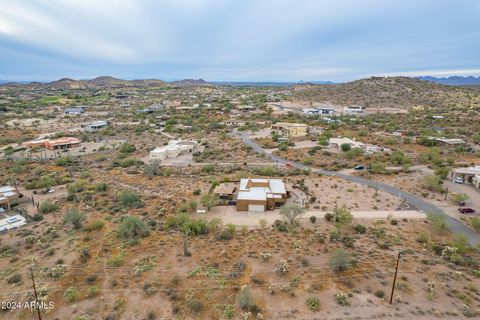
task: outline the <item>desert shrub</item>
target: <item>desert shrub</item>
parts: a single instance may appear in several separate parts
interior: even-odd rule
[[[21,274],[17,273],[14,274],[10,276],[6,279],[9,284],[17,283],[21,282],[22,279]]]
[[[346,225],[351,223],[353,219],[353,216],[350,211],[346,208],[337,208],[336,210],[335,208],[333,215],[336,223],[337,223],[340,225]]]
[[[143,202],[140,197],[140,196],[132,192],[126,191],[122,192],[120,192],[118,196],[120,203],[123,207],[132,208],[141,208],[144,206]]]
[[[209,164],[205,165],[202,168],[202,172],[209,173],[215,172],[214,171],[215,169],[213,165]]]
[[[94,187],[94,190],[98,192],[103,192],[107,191],[108,187],[108,185],[104,182],[99,182],[101,183],[97,183]]]
[[[433,228],[438,231],[443,231],[447,230],[446,219],[445,215],[441,214],[439,214],[427,213],[427,218],[430,222],[431,221]]]
[[[384,164],[382,163],[376,162],[378,163],[372,163],[370,166],[370,170],[372,173],[379,174],[384,173],[386,172],[386,168]]]
[[[87,261],[90,257],[90,248],[89,248],[86,246],[82,246],[79,250],[80,259],[82,263],[86,263]]]
[[[32,218],[33,221],[42,221],[44,218],[42,214],[35,214]]]
[[[98,287],[94,285],[90,287],[89,286],[87,293],[87,297],[90,298],[98,296],[98,295],[100,291]]]
[[[336,271],[343,271],[347,269],[351,266],[352,262],[352,260],[351,256],[348,252],[343,249],[339,248],[332,252],[329,262],[330,266]]]
[[[273,226],[274,229],[280,232],[287,232],[288,230],[287,222],[279,220],[275,220]]]
[[[349,297],[347,293],[341,291],[335,294],[335,299],[336,303],[342,306],[345,306],[350,304],[349,299]]]
[[[248,312],[248,311],[253,312],[257,312],[259,311],[259,307],[258,307],[249,287],[244,287],[240,292],[237,297],[237,300],[239,305],[242,310]]]
[[[306,300],[306,303],[309,309],[314,312],[318,311],[320,308],[320,300],[316,297],[311,297]]]
[[[78,298],[78,289],[75,287],[70,287],[66,289],[64,293],[64,297],[66,301],[71,302],[76,301]]]
[[[480,218],[476,217],[472,217],[470,220],[470,222],[473,228],[477,230],[478,231],[480,231]]]
[[[428,190],[431,191],[443,193],[445,191],[442,185],[443,183],[440,177],[439,177],[435,175],[428,175],[430,176],[425,176],[423,180],[423,187]]]
[[[309,219],[312,224],[314,224],[315,223],[317,219],[316,216],[311,216]]]
[[[142,220],[134,216],[126,216],[122,219],[120,227],[118,231],[118,234],[121,239],[128,240],[137,240],[141,238],[145,237],[149,235],[149,230]]]
[[[343,152],[347,152],[351,150],[352,149],[351,145],[347,143],[344,143],[340,145],[340,147]]]
[[[376,290],[378,291],[375,291],[374,295],[379,298],[383,298],[385,295],[384,291],[380,290]]]
[[[208,224],[205,220],[199,219],[193,220],[195,219],[189,219],[183,226],[182,231],[187,234],[195,236],[203,235],[208,234],[209,228],[208,229]]]
[[[58,205],[54,203],[47,200],[47,201],[41,203],[40,207],[40,211],[43,215],[44,214],[50,213],[57,210],[58,209]]]
[[[86,226],[84,228],[85,231],[95,231],[99,230],[103,228],[105,224],[103,220],[96,220],[90,223]]]
[[[228,229],[224,229],[218,234],[217,239],[220,240],[229,240],[233,238],[232,232]]]
[[[324,218],[328,221],[332,221],[334,217],[335,216],[331,213],[326,213],[324,216]]]
[[[190,310],[194,313],[198,313],[202,311],[204,309],[204,305],[202,301],[198,299],[193,299],[188,303]]]
[[[135,151],[136,150],[135,146],[132,145],[128,143],[124,143],[120,146],[119,151],[122,153],[131,153]]]
[[[122,266],[124,263],[125,258],[124,254],[118,254],[111,257],[107,260],[107,264],[108,266],[117,267]]]
[[[74,161],[72,157],[73,156],[68,155],[66,156],[62,156],[58,158],[55,160],[55,164],[58,166],[66,166],[71,165]]]
[[[430,240],[428,234],[424,233],[420,233],[416,239],[417,242],[424,244],[428,244],[429,240]]]
[[[366,230],[366,227],[364,225],[358,224],[357,224],[354,229],[355,229],[356,232],[360,234],[365,234]]]
[[[76,229],[80,229],[82,225],[82,221],[85,220],[85,215],[77,209],[76,208],[72,208],[67,211],[64,217],[64,223],[67,224],[72,224],[73,228]]]

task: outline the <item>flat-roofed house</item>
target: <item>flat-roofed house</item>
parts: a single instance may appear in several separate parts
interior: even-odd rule
[[[0,208],[2,208],[5,210],[9,210],[13,204],[18,204],[19,199],[19,195],[15,188],[7,185],[5,186],[1,186],[0,189]]]
[[[170,140],[168,144],[164,146],[160,147],[156,147],[156,148],[150,151],[149,156],[150,160],[163,160],[167,158],[173,158],[177,157],[182,154],[188,153],[192,153],[197,145],[197,141],[183,140]]]
[[[452,174],[452,178],[453,182],[456,178],[461,178],[465,184],[470,184],[479,189],[480,189],[480,166],[472,166],[474,167],[458,168],[454,169]]]
[[[81,106],[77,107],[68,107],[64,109],[64,114],[72,115],[76,115],[81,114],[85,112],[85,107]]]
[[[91,123],[87,124],[83,126],[86,132],[93,132],[107,128],[108,124],[106,121],[100,120],[99,121],[95,121]]]
[[[346,144],[350,145],[352,149],[353,148],[365,148],[365,144],[361,142],[356,141],[349,138],[330,138],[329,140],[329,144],[330,146],[338,148],[339,150],[341,149],[341,145]]]
[[[282,179],[258,178],[248,178],[240,180],[239,190],[237,196],[237,201],[236,205],[237,211],[245,211],[262,212],[267,210],[271,210],[284,204],[287,197],[287,191],[284,183]]]
[[[233,199],[233,196],[236,190],[236,186],[232,184],[221,183],[220,185],[216,186],[213,192],[214,194],[218,195],[220,199],[225,199],[229,200]]]
[[[302,137],[307,135],[308,131],[308,125],[300,123],[293,123],[280,122],[273,124],[271,127],[272,131],[276,131],[282,135],[288,137],[294,138],[295,137]]]
[[[81,142],[80,139],[72,137],[63,137],[51,140],[49,139],[35,140],[23,143],[22,146],[26,148],[40,147],[45,148],[51,150],[68,149],[76,147],[79,147]]]

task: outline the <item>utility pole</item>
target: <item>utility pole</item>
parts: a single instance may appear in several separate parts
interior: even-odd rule
[[[390,299],[390,305],[392,304],[394,292],[396,281],[398,270],[401,255],[400,251],[398,254],[396,266],[392,287]]]
[[[33,267],[30,267],[30,270],[32,282],[35,298],[35,307],[37,311],[38,317],[39,320],[42,320],[41,314],[37,304],[38,304],[38,299],[35,282],[33,270]]]
[[[447,196],[449,192],[448,186],[446,189],[444,201],[445,200],[447,199]]]

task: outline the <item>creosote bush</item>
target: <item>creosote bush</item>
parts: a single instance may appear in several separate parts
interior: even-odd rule
[[[134,216],[126,216],[122,219],[120,227],[118,231],[118,234],[121,239],[128,240],[137,240],[145,237],[149,235],[149,230],[142,220]]]

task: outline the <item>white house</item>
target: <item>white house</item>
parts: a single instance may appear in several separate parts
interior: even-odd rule
[[[151,151],[149,155],[151,160],[163,160],[167,158],[173,158],[177,157],[182,154],[189,153],[193,152],[197,144],[197,141],[175,140],[170,140],[167,145],[161,147],[157,147]]]
[[[346,113],[353,114],[357,114],[362,113],[366,111],[366,107],[362,106],[357,106],[353,105],[355,106],[349,106],[344,108],[344,112]]]

